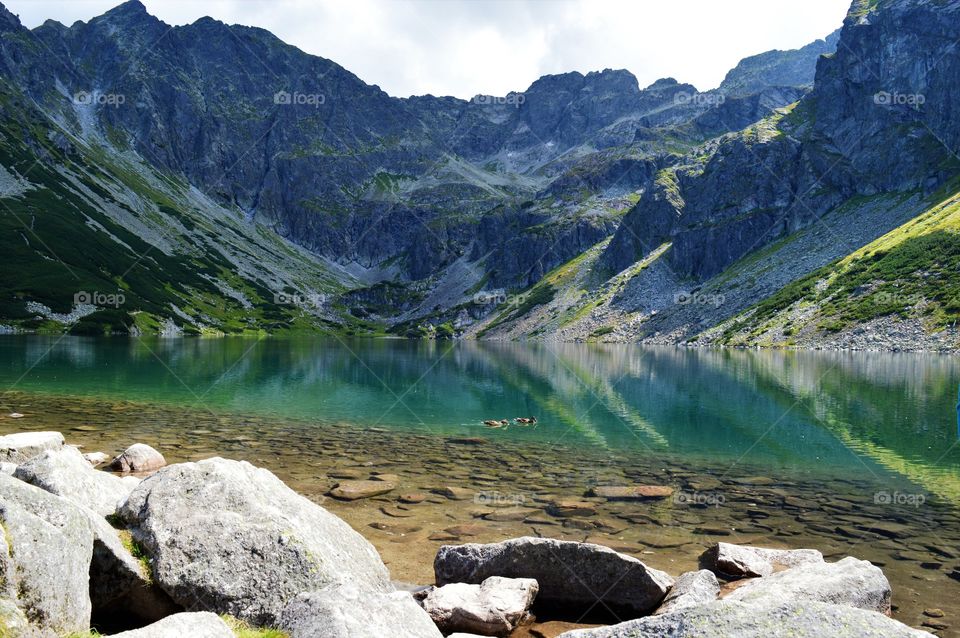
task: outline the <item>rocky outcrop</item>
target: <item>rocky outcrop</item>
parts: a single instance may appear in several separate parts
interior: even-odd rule
[[[603,546],[541,538],[525,537],[492,544],[471,544],[441,547],[435,559],[434,566],[437,585],[441,586],[450,583],[480,583],[492,576],[535,579],[539,585],[538,602],[560,606],[568,610],[588,610],[599,603],[622,617],[637,617],[653,611],[663,600],[673,583],[673,579],[665,573],[648,567],[638,560]]]
[[[165,466],[166,462],[163,456],[155,449],[145,444],[139,443],[130,446],[110,462],[108,469],[118,472],[134,472],[139,473],[157,470]]]
[[[63,435],[58,432],[23,432],[8,435],[0,436],[0,462],[19,464],[23,463],[49,450],[58,450],[64,447],[65,443]]]
[[[66,446],[58,450],[45,452],[18,467],[14,475],[15,477],[91,510],[104,517],[114,514],[118,506],[140,482],[136,477],[121,478],[105,472],[95,470],[76,448]]]
[[[452,583],[427,591],[420,604],[443,633],[464,632],[490,636],[507,636],[526,618],[538,592],[538,585],[535,580],[523,578],[504,578],[495,576],[486,579],[480,584]]]
[[[799,566],[743,584],[727,595],[725,599],[751,603],[780,604],[786,601],[814,601],[852,607],[889,614],[891,601],[891,586],[881,570],[867,561],[849,557],[835,563],[812,563]]]
[[[95,609],[99,609],[124,596],[135,595],[146,610],[155,598],[151,594],[149,573],[145,573],[144,568],[123,545],[117,532],[98,514],[67,499],[50,494],[15,478],[0,476],[0,502],[6,502],[23,507],[55,525],[74,520],[82,521],[85,532],[82,536],[84,544],[89,534],[91,547],[82,551],[90,552],[82,571],[86,601]]]
[[[678,577],[674,585],[663,602],[654,613],[654,615],[674,612],[683,609],[712,602],[718,598],[720,591],[720,585],[715,575],[710,570],[700,570],[693,572],[686,572]]]
[[[764,638],[776,636],[789,636],[793,638],[863,638],[931,638],[929,633],[913,629],[882,614],[844,606],[815,602],[792,601],[776,605],[751,605],[739,601],[722,600],[704,605],[686,608],[673,613],[648,617],[602,628],[572,631],[561,634],[560,638],[727,638],[734,636],[748,638]]]
[[[820,56],[832,54],[836,51],[840,33],[839,28],[822,40],[818,40],[799,49],[785,51],[773,50],[742,59],[735,68],[728,72],[718,90],[725,96],[731,96],[758,93],[769,87],[789,87],[812,86],[817,63]]]
[[[88,575],[93,549],[93,535],[87,518],[67,501],[8,476],[0,476],[0,520],[4,533],[0,543],[0,581],[4,590],[2,597],[14,601],[35,628],[57,635],[88,631],[90,623],[91,609]]]
[[[706,569],[726,578],[758,577],[771,575],[777,568],[785,568],[810,563],[824,563],[823,555],[819,551],[811,549],[784,550],[738,545],[727,543],[719,543],[704,552],[699,558],[700,569]]]
[[[139,484],[118,512],[150,557],[154,580],[173,600],[187,608],[227,613],[254,624],[274,626],[286,605],[302,592],[348,583],[373,593],[388,591],[389,574],[372,546],[340,519],[288,488],[270,472],[242,462],[214,458],[194,463],[175,464],[162,469]]]
[[[665,256],[669,269],[679,277],[702,282],[721,273],[739,259],[813,224],[855,197],[870,197],[880,193],[931,192],[960,171],[956,151],[960,146],[960,120],[956,110],[944,106],[953,103],[960,66],[952,44],[960,37],[960,6],[912,0],[855,1],[841,31],[836,53],[818,58],[814,89],[794,107],[736,134],[708,143],[660,173],[655,184],[626,216],[603,256],[603,264],[611,271],[620,271],[664,243],[672,243]],[[843,237],[843,228],[836,228],[832,234]]]
[[[159,621],[142,628],[111,635],[109,638],[181,638],[189,636],[191,638],[236,638],[235,634],[221,618],[210,612],[185,612],[171,615]]]
[[[279,620],[279,626],[293,638],[382,638],[386,636],[393,638],[438,638],[442,635],[425,611],[417,604],[408,592],[370,593],[349,585],[300,594],[286,606]]]

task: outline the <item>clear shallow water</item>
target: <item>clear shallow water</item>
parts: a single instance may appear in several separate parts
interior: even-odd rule
[[[695,567],[697,554],[718,540],[775,546],[819,548],[832,560],[851,554],[880,564],[894,585],[897,618],[918,626],[927,607],[943,607],[953,627],[940,635],[957,635],[952,617],[960,591],[960,447],[957,443],[956,397],[960,368],[956,358],[932,355],[709,350],[618,346],[262,339],[92,339],[18,336],[0,338],[0,433],[25,429],[60,429],[72,442],[113,454],[137,439],[158,447],[173,462],[218,454],[267,466],[295,488],[344,517],[376,544],[398,579],[429,583],[432,552],[444,542],[493,541],[528,533],[608,544],[675,574]],[[331,486],[348,475],[362,479],[374,471],[398,476],[396,492],[348,504],[323,498]],[[586,497],[593,485],[635,483],[671,485],[681,497],[655,503],[619,503]],[[488,429],[482,420],[537,415],[537,428]],[[566,499],[589,503],[587,515],[559,517],[551,505]],[[471,490],[476,498],[452,502],[433,492],[451,485]],[[408,506],[399,497],[412,491],[429,496],[423,503]],[[2,418],[11,410],[26,414],[22,419]]]
[[[942,355],[743,351],[550,344],[452,343],[391,340],[281,339],[98,339],[43,337],[4,337],[0,339],[0,387],[35,392],[159,403],[212,411],[354,425],[403,428],[439,435],[486,435],[500,440],[630,451],[643,455],[681,454],[737,463],[760,464],[790,472],[892,472],[950,497],[960,496],[960,451],[955,404],[960,377],[960,360]],[[538,416],[537,428],[510,427],[503,431],[484,428],[482,420]]]

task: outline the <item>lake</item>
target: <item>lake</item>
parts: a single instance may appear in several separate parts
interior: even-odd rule
[[[960,449],[956,408],[960,362],[944,355],[726,350],[576,344],[264,338],[185,339],[7,336],[0,338],[0,384],[4,389],[1,430],[56,429],[89,451],[117,452],[137,440],[156,446],[171,462],[215,455],[245,459],[271,469],[293,487],[345,518],[378,547],[397,579],[430,583],[433,551],[445,542],[491,541],[531,534],[603,543],[675,574],[695,566],[698,553],[716,541],[819,548],[830,560],[849,554],[880,564],[892,582],[898,619],[919,627],[925,607],[941,607],[950,615],[960,590]],[[340,479],[378,474],[391,474],[400,485],[392,494],[343,503],[323,496]],[[589,495],[594,485],[666,485],[675,488],[671,498],[639,502],[609,501]],[[492,429],[482,421],[504,419],[510,424]],[[516,417],[537,417],[536,425],[516,424]]]

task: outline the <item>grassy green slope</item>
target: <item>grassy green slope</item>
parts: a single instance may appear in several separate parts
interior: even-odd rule
[[[187,333],[226,333],[343,330],[342,314],[320,302],[327,296],[345,287],[317,258],[287,243],[267,229],[244,221],[242,212],[225,209],[181,181],[158,173],[135,155],[96,136],[79,139],[56,126],[9,91],[0,96],[0,164],[4,169],[0,186],[0,250],[5,264],[0,274],[0,324],[19,330],[92,334],[119,332],[154,332],[175,327]],[[84,296],[102,295],[95,307],[78,308],[77,303]],[[373,328],[355,322],[357,331]]]
[[[920,215],[847,256],[813,272],[785,287],[724,326],[723,342],[733,345],[761,343],[774,331],[788,336],[800,333],[825,336],[883,317],[919,320],[927,332],[934,332],[955,325],[960,316],[960,184],[955,182],[931,199],[930,206]],[[783,342],[768,345],[791,345],[791,338]]]

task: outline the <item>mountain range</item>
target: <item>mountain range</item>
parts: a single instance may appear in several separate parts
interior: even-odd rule
[[[0,8],[0,244],[5,263],[0,280],[0,323],[6,331],[187,334],[319,332],[401,336],[943,349],[957,346],[954,323],[960,310],[960,260],[954,219],[960,181],[958,102],[960,3],[956,0],[855,0],[840,30],[799,50],[766,52],[740,61],[718,88],[706,92],[668,77],[643,88],[627,70],[549,75],[508,96],[394,98],[330,60],[304,53],[263,30],[204,18],[185,26],[168,26],[131,0],[92,20],[66,26],[51,20],[32,30]]]

